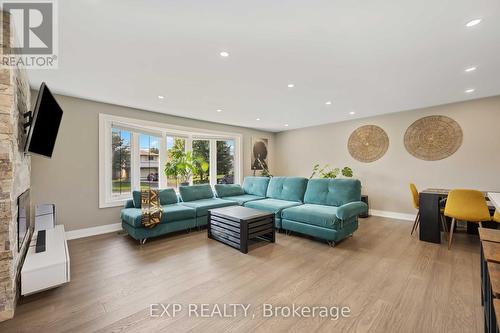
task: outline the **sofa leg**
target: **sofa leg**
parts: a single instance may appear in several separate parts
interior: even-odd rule
[[[148,238],[144,238],[139,241],[140,243],[140,245],[144,245],[146,243],[147,239]]]
[[[335,242],[333,241],[327,241],[330,247],[333,247],[331,248],[335,247]]]

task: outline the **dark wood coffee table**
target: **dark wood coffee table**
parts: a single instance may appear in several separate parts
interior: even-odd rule
[[[249,240],[254,240],[258,239],[275,243],[274,213],[272,213],[250,208],[239,206],[231,206],[222,208],[212,209],[208,211],[208,225],[207,230],[208,234],[208,238],[216,240],[239,250],[243,253],[248,253],[248,248]]]

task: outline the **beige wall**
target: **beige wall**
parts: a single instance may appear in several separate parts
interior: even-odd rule
[[[37,156],[32,156],[32,199],[34,203],[53,203],[57,205],[58,223],[64,223],[67,230],[72,230],[115,223],[119,222],[119,207],[98,209],[98,114],[103,113],[185,126],[239,133],[243,135],[243,155],[244,175],[250,175],[250,154],[251,136],[263,136],[271,138],[270,149],[270,170],[277,175],[293,175],[309,177],[313,163],[329,163],[335,166],[351,166],[363,185],[363,192],[369,195],[372,209],[404,213],[414,213],[410,199],[408,182],[415,182],[420,189],[427,187],[466,187],[500,191],[500,129],[500,96],[472,101],[386,115],[283,132],[276,134],[171,116],[124,107],[63,96],[56,96],[65,112],[52,160]],[[413,122],[424,115],[449,115],[462,126],[464,137],[463,145],[454,155],[444,160],[431,162],[418,160],[405,151],[403,140],[405,130]],[[385,157],[372,163],[361,163],[353,159],[347,151],[347,140],[351,132],[358,127],[367,124],[374,124],[382,127],[389,135],[390,145]]]
[[[409,182],[414,182],[420,190],[429,187],[452,188],[461,187],[500,191],[500,96],[477,100],[385,115],[375,117],[288,131],[277,134],[275,145],[275,173],[283,175],[293,175],[309,177],[313,163],[329,163],[335,166],[351,166],[363,185],[363,193],[369,195],[370,203],[372,209],[403,213],[414,213],[408,186]],[[463,132],[463,145],[453,156],[440,161],[422,161],[409,154],[404,147],[403,138],[408,126],[421,117],[429,115],[445,115],[454,119],[461,125]],[[361,163],[351,157],[347,149],[347,140],[352,131],[358,127],[366,124],[373,124],[382,127],[389,136],[390,144],[386,155],[372,163]]]
[[[252,136],[261,136],[270,138],[270,167],[272,171],[274,165],[273,152],[274,134],[271,133],[172,116],[119,106],[64,96],[57,96],[57,99],[64,111],[64,114],[52,159],[36,156],[32,156],[32,200],[33,204],[42,203],[55,203],[57,210],[57,223],[65,225],[66,231],[121,222],[119,216],[120,207],[99,209],[98,156],[98,114],[102,113],[159,122],[169,124],[229,132],[242,134],[243,138],[243,175],[253,174],[250,168],[250,149]]]

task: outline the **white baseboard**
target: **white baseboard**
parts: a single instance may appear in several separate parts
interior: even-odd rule
[[[369,213],[371,215],[390,218],[402,220],[414,221],[416,217],[416,214],[412,214],[393,212],[389,211],[375,210],[371,209],[370,208]]]
[[[66,232],[66,236],[67,240],[82,238],[92,236],[108,233],[119,231],[122,230],[121,223],[114,223],[110,224],[101,226],[86,228],[69,231]],[[391,218],[395,219],[402,220],[414,221],[416,214],[412,214],[400,213],[388,211],[376,210],[370,209],[369,214],[375,216]]]
[[[66,239],[69,240],[81,238],[98,235],[118,231],[122,229],[121,223],[112,223],[114,224],[109,224],[101,226],[86,228],[68,231],[66,233]]]

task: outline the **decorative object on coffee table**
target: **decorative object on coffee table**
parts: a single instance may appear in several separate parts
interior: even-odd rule
[[[459,124],[454,120],[445,116],[436,115],[420,118],[407,128],[404,138],[405,148],[410,154],[419,159],[429,161],[434,161],[446,158],[454,154],[461,146],[463,138],[462,130]]]
[[[261,211],[256,209],[239,206],[232,206],[222,208],[212,209],[208,211],[208,225],[207,230],[208,238],[216,240],[239,250],[243,253],[247,253],[248,249],[249,241],[258,239],[275,243],[274,214],[269,212]]]
[[[385,131],[377,125],[366,125],[358,128],[354,131],[351,134],[348,141],[348,150],[352,157],[358,161],[367,163],[375,161],[381,158],[387,151],[389,144],[389,140]]]

